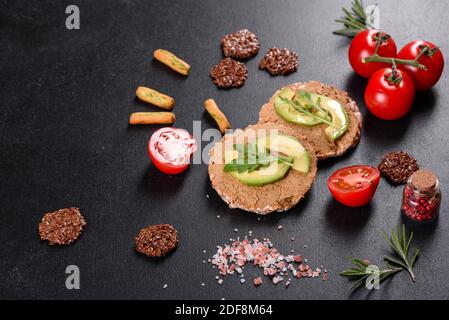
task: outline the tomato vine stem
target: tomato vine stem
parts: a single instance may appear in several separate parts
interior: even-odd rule
[[[416,60],[411,60],[401,59],[395,58],[383,57],[377,54],[361,59],[363,63],[378,62],[391,64],[395,64],[410,65],[414,67],[418,68],[422,70],[427,70],[427,68]]]
[[[422,48],[420,54],[413,60],[398,59],[398,58],[383,57],[378,54],[379,49],[381,45],[385,43],[391,38],[390,35],[382,32],[378,32],[374,38],[376,41],[376,45],[375,49],[374,54],[368,57],[362,59],[362,63],[376,62],[387,63],[392,64],[395,70],[397,64],[409,65],[413,66],[422,70],[427,70],[427,68],[423,65],[418,62],[419,58],[424,54],[428,54],[430,47],[426,46]]]

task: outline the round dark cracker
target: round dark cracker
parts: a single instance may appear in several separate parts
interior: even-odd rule
[[[274,212],[282,212],[290,209],[296,205],[306,194],[310,189],[315,179],[317,172],[317,159],[313,147],[308,139],[304,136],[291,129],[281,125],[273,123],[249,125],[245,130],[237,129],[231,134],[226,134],[221,141],[216,143],[210,151],[210,161],[208,167],[208,171],[212,186],[221,198],[228,204],[230,208],[237,208],[262,215],[264,215]],[[240,139],[254,138],[254,133],[260,130],[276,130],[284,134],[296,137],[308,152],[310,156],[310,170],[307,174],[291,169],[284,178],[276,182],[261,186],[248,186],[228,173],[224,171],[224,158],[225,152],[224,147],[235,145],[233,144]]]
[[[264,69],[271,73],[273,75],[279,75],[291,73],[297,70],[299,58],[297,53],[286,48],[280,48],[272,47],[268,51],[262,59],[259,64],[259,68],[263,70]]]
[[[221,44],[224,52],[224,56],[233,58],[238,59],[247,59],[256,55],[260,49],[260,42],[255,34],[246,29],[242,29],[233,33],[228,34],[221,39]]]
[[[225,88],[240,87],[244,84],[247,78],[247,68],[243,63],[239,62],[228,57],[223,59],[216,65],[211,69],[210,75],[212,78],[214,83],[219,87]]]
[[[394,184],[402,184],[406,183],[410,176],[415,172],[419,170],[416,158],[403,151],[396,151],[385,154],[378,166],[378,168],[382,175]]]
[[[79,208],[74,207],[58,209],[57,211],[46,213],[39,224],[38,229],[40,238],[49,242],[50,245],[67,245],[71,244],[77,240],[81,234],[86,224],[84,217],[80,214]]]
[[[142,229],[139,233],[135,238],[135,250],[150,257],[159,257],[164,256],[177,247],[178,243],[178,238],[177,231],[172,225],[168,224],[158,224],[154,225],[150,225],[147,227]]]

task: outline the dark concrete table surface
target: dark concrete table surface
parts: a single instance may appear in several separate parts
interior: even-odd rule
[[[221,299],[435,299],[449,299],[448,238],[449,218],[446,198],[449,181],[448,86],[447,71],[433,90],[418,95],[412,112],[400,121],[384,122],[368,114],[362,97],[366,81],[353,74],[347,59],[348,40],[332,34],[342,5],[349,6],[351,1],[270,1],[266,0],[228,1],[96,1],[10,1],[0,0],[0,273],[0,298],[56,298]],[[182,175],[169,177],[158,172],[148,160],[145,146],[155,127],[128,127],[130,112],[158,110],[135,100],[134,91],[139,84],[156,88],[176,98],[176,126],[192,130],[192,121],[200,119],[203,130],[214,126],[201,105],[206,98],[215,98],[236,129],[257,122],[259,108],[282,85],[312,79],[334,85],[348,92],[358,103],[364,116],[363,134],[359,146],[338,159],[320,162],[316,182],[305,200],[289,212],[271,215],[258,220],[256,215],[228,208],[210,186],[206,165],[194,165]],[[359,163],[376,165],[385,152],[402,149],[416,156],[420,164],[435,171],[440,178],[443,194],[440,220],[431,225],[413,225],[399,215],[402,187],[394,187],[382,180],[371,204],[364,208],[349,209],[335,202],[327,192],[326,179],[336,168]],[[294,280],[288,289],[267,283],[256,289],[250,281],[261,271],[250,266],[245,270],[247,282],[242,285],[236,276],[227,278],[220,287],[215,280],[216,270],[201,262],[212,255],[216,245],[224,244],[230,237],[242,236],[250,229],[256,238],[269,237],[280,250],[287,253],[296,248],[314,267],[323,264],[329,271],[329,280],[325,282],[317,279]],[[394,227],[403,221],[415,231],[416,243],[422,250],[422,257],[416,265],[417,283],[412,283],[405,271],[384,284],[381,290],[350,292],[350,283],[337,273],[349,266],[347,256],[366,258],[379,264],[387,249],[380,230]],[[439,45],[448,57],[449,40],[448,1],[392,1],[379,1],[382,29],[392,34],[399,47],[414,39],[429,40]],[[262,45],[261,52],[247,63],[249,77],[242,89],[218,90],[208,76],[210,68],[222,58],[220,39],[224,34],[246,27],[258,35]],[[79,206],[89,224],[76,245],[63,248],[49,246],[38,239],[37,226],[43,213],[67,206]],[[142,227],[154,223],[171,223],[179,230],[180,247],[166,259],[149,260],[133,251],[133,238]],[[259,60],[270,46],[287,47],[300,54],[300,70],[288,76],[273,77],[257,68]],[[165,48],[178,54],[192,65],[192,72],[186,79],[151,59],[155,48]],[[70,4],[79,5],[81,21],[80,30],[67,30],[65,8]],[[67,290],[65,269],[68,265],[77,265],[81,273],[81,290]]]

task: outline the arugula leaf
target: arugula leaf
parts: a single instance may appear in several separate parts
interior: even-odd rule
[[[266,150],[258,151],[257,144],[253,142],[247,145],[237,144],[234,145],[234,149],[238,152],[238,157],[229,163],[225,164],[224,171],[227,172],[237,171],[239,173],[243,172],[248,171],[249,173],[264,167],[267,167],[273,163],[276,162],[284,163],[292,166],[292,161],[290,157],[283,156],[279,155],[270,155]]]

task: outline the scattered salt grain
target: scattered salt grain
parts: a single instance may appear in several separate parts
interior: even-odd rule
[[[242,284],[246,281],[243,272],[244,266],[249,263],[262,269],[265,276],[271,277],[274,284],[277,284],[286,278],[286,288],[290,285],[292,276],[298,279],[304,277],[316,277],[320,275],[322,268],[316,268],[315,272],[307,263],[307,259],[302,259],[302,255],[295,255],[291,254],[284,256],[279,251],[267,237],[262,240],[253,239],[230,239],[230,243],[222,246],[216,246],[217,250],[210,260],[213,268],[217,268],[220,277],[235,274],[239,274],[239,280]],[[262,278],[258,277],[253,280],[255,286],[262,284]],[[219,278],[217,283],[221,284],[224,279]]]
[[[283,228],[282,224],[281,226],[280,224],[278,227],[278,230],[282,230]]]
[[[163,285],[163,289],[165,289],[169,286],[166,284],[165,284]]]
[[[254,285],[257,286],[261,285],[263,282],[261,277],[258,277],[254,279]]]

